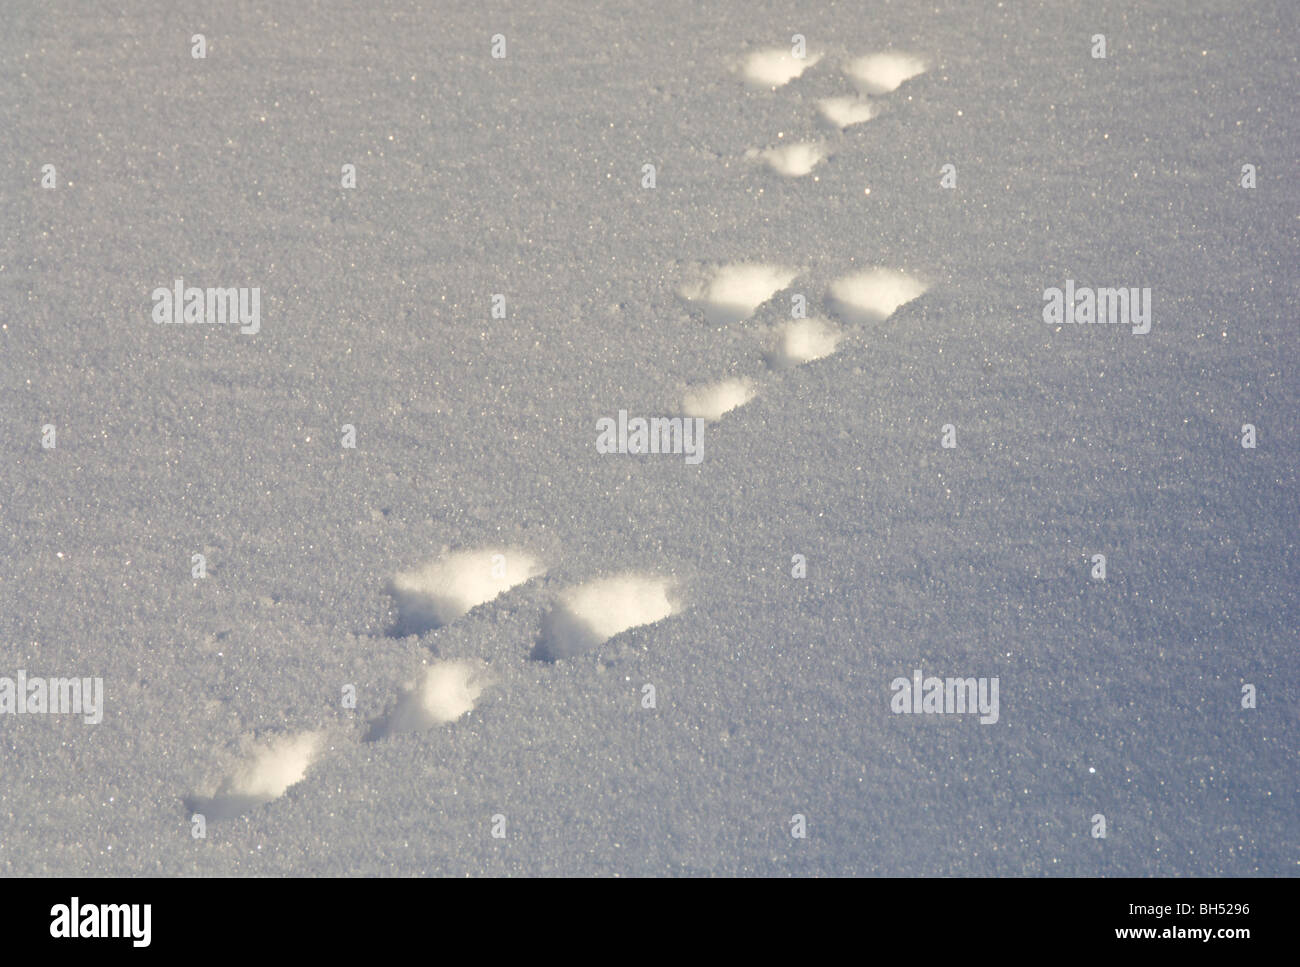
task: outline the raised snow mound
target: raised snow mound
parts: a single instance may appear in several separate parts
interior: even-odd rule
[[[900,307],[922,295],[928,288],[926,284],[909,275],[888,269],[876,268],[856,273],[837,280],[831,285],[829,302],[838,316],[849,322],[871,322],[885,320]]]
[[[747,379],[731,379],[710,384],[689,388],[685,393],[683,399],[683,411],[685,416],[713,421],[720,420],[724,414],[750,401],[756,394],[753,384]]]
[[[554,607],[543,616],[542,634],[533,656],[550,661],[588,653],[612,637],[629,629],[658,622],[677,613],[679,609],[672,599],[675,583],[672,579],[636,573],[627,573],[591,581],[565,590]]]
[[[911,78],[925,72],[928,68],[927,61],[917,56],[902,52],[890,51],[866,55],[855,59],[846,66],[845,71],[861,90],[869,94],[884,94],[892,91]]]
[[[209,797],[193,797],[186,802],[189,810],[215,820],[232,818],[260,805],[278,798],[290,787],[303,779],[309,766],[319,753],[323,737],[318,731],[277,736],[254,745],[250,753],[222,780],[215,793]]]
[[[397,636],[420,633],[450,623],[475,607],[491,600],[508,590],[543,573],[545,569],[534,556],[517,548],[496,547],[449,553],[417,569],[396,574],[388,583],[388,592],[394,597],[398,612],[398,621],[390,633]]]
[[[813,66],[821,59],[821,54],[809,54],[802,58],[796,58],[788,48],[768,48],[751,53],[745,60],[742,66],[742,72],[747,82],[754,87],[777,88],[800,76],[804,71]]]
[[[736,263],[719,267],[704,281],[690,283],[682,287],[680,294],[689,301],[702,306],[709,322],[719,325],[742,321],[747,318],[761,305],[799,276],[798,270],[782,266],[764,263]]]

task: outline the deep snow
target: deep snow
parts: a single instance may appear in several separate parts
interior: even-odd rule
[[[1295,875],[1300,834],[1297,767],[1298,494],[1296,5],[1279,2],[586,3],[118,3],[6,0],[0,79],[0,674],[103,676],[105,717],[0,715],[0,874],[762,874]],[[543,631],[572,588],[624,573],[674,580],[672,614],[553,660]],[[596,453],[598,419],[681,415],[690,392],[742,380],[756,392],[706,429],[704,459]],[[521,548],[546,570],[493,596],[493,578],[432,573],[457,606],[404,621],[395,579],[458,553]],[[188,285],[261,287],[261,330],[154,324],[149,293],[182,277]],[[1153,289],[1153,330],[1044,325],[1042,291],[1066,283]],[[892,714],[890,682],[919,668],[928,675],[999,677],[1000,720]],[[822,359],[772,361],[772,334],[790,322],[792,294],[842,336]],[[796,273],[748,310],[752,272],[711,302],[708,278],[747,264]],[[880,320],[881,291],[849,281],[882,269],[927,287]],[[787,48],[802,33],[813,64],[773,90],[790,65],[752,55]],[[898,64],[860,59],[894,50],[929,68],[882,94]],[[191,813],[213,797],[239,813],[192,837]],[[1242,164],[1257,166],[1257,187],[1239,188]],[[192,34],[206,34],[207,58],[190,57]],[[1244,423],[1258,427],[1258,448],[1239,445]]]

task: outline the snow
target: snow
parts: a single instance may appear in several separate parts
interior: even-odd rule
[[[683,412],[688,417],[702,418],[709,421],[716,421],[721,419],[723,415],[743,405],[753,398],[756,392],[754,384],[748,379],[728,379],[714,383],[691,388],[686,391],[683,401]]]
[[[103,677],[103,716],[0,715],[0,875],[516,875],[1294,875],[1300,824],[1295,778],[1300,562],[1295,532],[1300,433],[1294,12],[1289,1],[1126,4],[1122,17],[1073,2],[801,5],[583,2],[315,3],[309,15],[241,1],[214,6],[19,0],[7,5],[0,68],[0,675]],[[600,418],[682,416],[686,392],[733,380],[754,393],[705,428],[704,457],[596,452]],[[1153,327],[1045,325],[1042,293],[1066,283],[1152,288]],[[892,714],[890,683],[913,674],[999,679],[999,718]],[[154,324],[151,293],[179,278],[189,287],[260,288],[259,327]],[[827,156],[803,177],[781,177],[748,152],[820,141]],[[799,32],[810,54],[750,84],[737,69],[754,51],[787,51]],[[845,73],[860,58],[895,50],[929,67],[881,94],[906,71]],[[584,603],[571,593],[627,575],[653,582]],[[1089,56],[1096,32],[1109,38],[1105,61]],[[738,394],[697,400],[713,414]]]
[[[799,177],[809,174],[826,156],[825,146],[820,141],[788,144],[770,148],[762,152],[762,156],[772,169],[783,175],[790,177]]]
[[[470,661],[448,661],[434,664],[425,673],[421,681],[404,696],[387,724],[387,731],[394,732],[425,730],[435,725],[453,722],[470,712],[490,682],[484,665]]]
[[[869,121],[877,115],[878,109],[874,103],[869,100],[849,95],[824,98],[818,101],[818,109],[827,120],[838,127],[844,128]]]
[[[882,268],[876,268],[837,279],[831,286],[829,300],[833,310],[850,322],[872,322],[886,319],[902,306],[920,297],[927,290],[927,285],[904,273]]]
[[[906,81],[921,74],[928,69],[924,59],[910,54],[894,51],[888,51],[866,55],[855,59],[846,66],[845,71],[864,92],[877,95],[893,91]]]
[[[556,605],[543,619],[541,656],[551,659],[571,657],[589,652],[612,637],[630,629],[659,622],[680,610],[669,598],[676,587],[671,579],[648,575],[629,573],[594,580],[561,592]]]
[[[209,801],[198,797],[191,806],[195,811],[219,819],[232,818],[255,807],[279,798],[289,788],[303,779],[312,760],[318,755],[323,737],[314,731],[293,735],[279,735],[257,744],[223,781]]]
[[[390,591],[396,603],[400,618],[399,628],[406,633],[419,633],[454,621],[475,607],[492,600],[512,587],[545,573],[545,568],[527,551],[514,548],[494,547],[486,549],[450,553],[415,570],[396,573],[390,583]]]
[[[796,57],[792,49],[778,48],[770,48],[752,52],[745,60],[743,70],[746,79],[750,84],[760,87],[777,88],[802,75],[804,71],[815,65],[820,59],[820,55],[815,54]]]
[[[827,357],[835,351],[843,335],[831,322],[817,318],[790,320],[781,326],[777,336],[774,354],[776,365],[786,367],[810,362]]]
[[[711,272],[707,281],[692,281],[683,285],[680,291],[684,298],[704,306],[708,321],[721,325],[746,320],[756,309],[796,279],[799,274],[798,270],[782,266],[763,263],[738,263],[718,267]],[[805,173],[797,169],[805,163],[810,170],[815,161],[804,146],[793,146],[796,157],[783,155],[781,163],[772,165],[787,174]]]

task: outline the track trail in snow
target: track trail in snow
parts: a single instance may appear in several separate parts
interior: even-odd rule
[[[705,323],[718,329],[749,324],[757,311],[798,282],[821,285],[821,311],[809,314],[804,293],[793,299],[787,321],[752,332],[754,351],[770,372],[788,371],[831,356],[858,329],[887,320],[901,307],[925,294],[927,283],[893,267],[871,266],[833,279],[819,278],[807,268],[759,260],[703,266],[678,283],[677,293]],[[247,738],[218,779],[184,797],[187,810],[215,820],[230,819],[273,801],[303,779],[327,747],[381,741],[397,734],[449,728],[468,714],[501,680],[488,663],[474,659],[436,659],[412,674],[404,691],[363,726],[350,731],[281,733],[258,739]],[[664,622],[689,606],[690,590],[668,569],[651,567],[594,574],[555,593],[536,620],[537,635],[520,659],[553,662],[595,654],[620,633]],[[487,608],[548,571],[544,556],[522,547],[491,545],[445,552],[390,576],[382,586],[394,603],[396,618],[388,637],[422,636],[455,623],[478,608]],[[883,51],[841,62],[847,92],[817,101],[817,112],[832,132],[818,141],[770,144],[747,154],[783,177],[803,178],[835,153],[859,150],[852,130],[888,109],[884,97],[927,68],[925,60],[912,54]],[[680,401],[680,415],[717,423],[765,392],[763,379],[720,373],[717,379],[687,387]],[[781,97],[780,89],[809,70],[832,67],[832,59],[820,53],[797,55],[794,49],[768,48],[750,53],[738,67],[748,88]]]

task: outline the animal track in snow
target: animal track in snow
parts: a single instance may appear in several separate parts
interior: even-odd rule
[[[567,589],[560,594],[558,602],[543,618],[541,636],[533,657],[551,661],[587,653],[621,632],[660,621],[681,611],[680,605],[672,600],[676,584],[673,579],[631,572],[593,580]]]
[[[790,320],[775,329],[772,349],[767,354],[768,363],[774,368],[783,369],[824,358],[834,353],[843,335],[831,322],[817,318]]]
[[[187,808],[210,819],[226,819],[235,817],[257,806],[278,798],[291,786],[303,779],[310,764],[319,753],[323,738],[321,732],[304,732],[277,736],[255,745],[248,756],[224,778],[211,797],[194,796],[187,801]]]
[[[742,71],[747,82],[754,87],[777,88],[800,76],[804,71],[813,66],[821,59],[821,54],[810,54],[802,58],[795,58],[789,48],[768,48],[751,53],[744,61]]]
[[[485,689],[492,684],[485,665],[481,662],[465,660],[440,661],[427,668],[420,680],[400,700],[385,724],[371,735],[375,738],[394,733],[426,730],[436,725],[453,722],[472,710]]]
[[[752,382],[746,379],[730,379],[687,389],[683,399],[683,411],[686,416],[700,418],[713,422],[720,420],[724,414],[750,401],[756,394],[756,390]]]
[[[901,306],[917,298],[927,290],[928,286],[914,277],[890,269],[876,268],[845,276],[832,283],[828,300],[837,314],[848,322],[877,322],[888,318]]]
[[[828,156],[825,144],[821,142],[806,142],[781,145],[769,148],[758,154],[773,170],[787,177],[799,177],[809,174],[813,168]]]
[[[523,550],[508,548],[489,548],[447,554],[417,569],[396,574],[389,582],[388,591],[396,601],[399,619],[391,635],[417,634],[449,623],[477,606],[493,599],[509,589],[544,573],[545,569],[537,559]]]
[[[629,571],[566,588],[543,615],[533,657],[551,661],[589,653],[622,632],[660,622],[682,611],[675,579]],[[536,556],[517,548],[491,547],[448,553],[420,567],[395,574],[387,583],[399,616],[393,634],[417,633],[448,624],[506,591],[546,572]],[[324,743],[323,731],[281,735],[255,744],[209,795],[188,797],[187,806],[214,819],[230,818],[278,798],[304,778]],[[485,663],[475,660],[446,660],[428,666],[394,704],[386,718],[375,722],[368,739],[455,723],[469,713],[493,682]],[[760,261],[721,265],[678,290],[716,326],[743,321],[802,274],[802,270]],[[888,51],[857,58],[843,68],[861,93],[818,99],[817,110],[826,122],[842,130],[877,117],[879,104],[864,95],[887,94],[928,68],[923,58]],[[834,280],[825,301],[841,318],[850,322],[881,321],[926,291],[926,283],[903,273],[876,267]],[[846,333],[828,318],[790,319],[765,332],[765,359],[773,369],[787,369],[832,355]],[[714,421],[754,398],[757,385],[750,379],[736,378],[687,388],[681,404],[686,416]],[[781,47],[752,52],[742,65],[745,79],[752,85],[777,89],[819,62],[821,54],[799,59]],[[825,140],[779,144],[749,152],[785,177],[807,176],[832,153]]]
[[[862,56],[851,61],[844,70],[862,91],[869,94],[884,94],[897,89],[903,82],[928,70],[928,63],[920,57],[902,52],[889,51]]]
[[[766,263],[734,263],[716,268],[707,280],[688,283],[679,290],[682,297],[693,303],[703,306],[707,320],[717,326],[746,320],[758,307],[787,286],[800,274],[798,270]]]
[[[877,107],[872,101],[852,95],[846,95],[821,99],[817,102],[818,110],[827,121],[841,129],[868,121],[877,116],[879,112]]]

